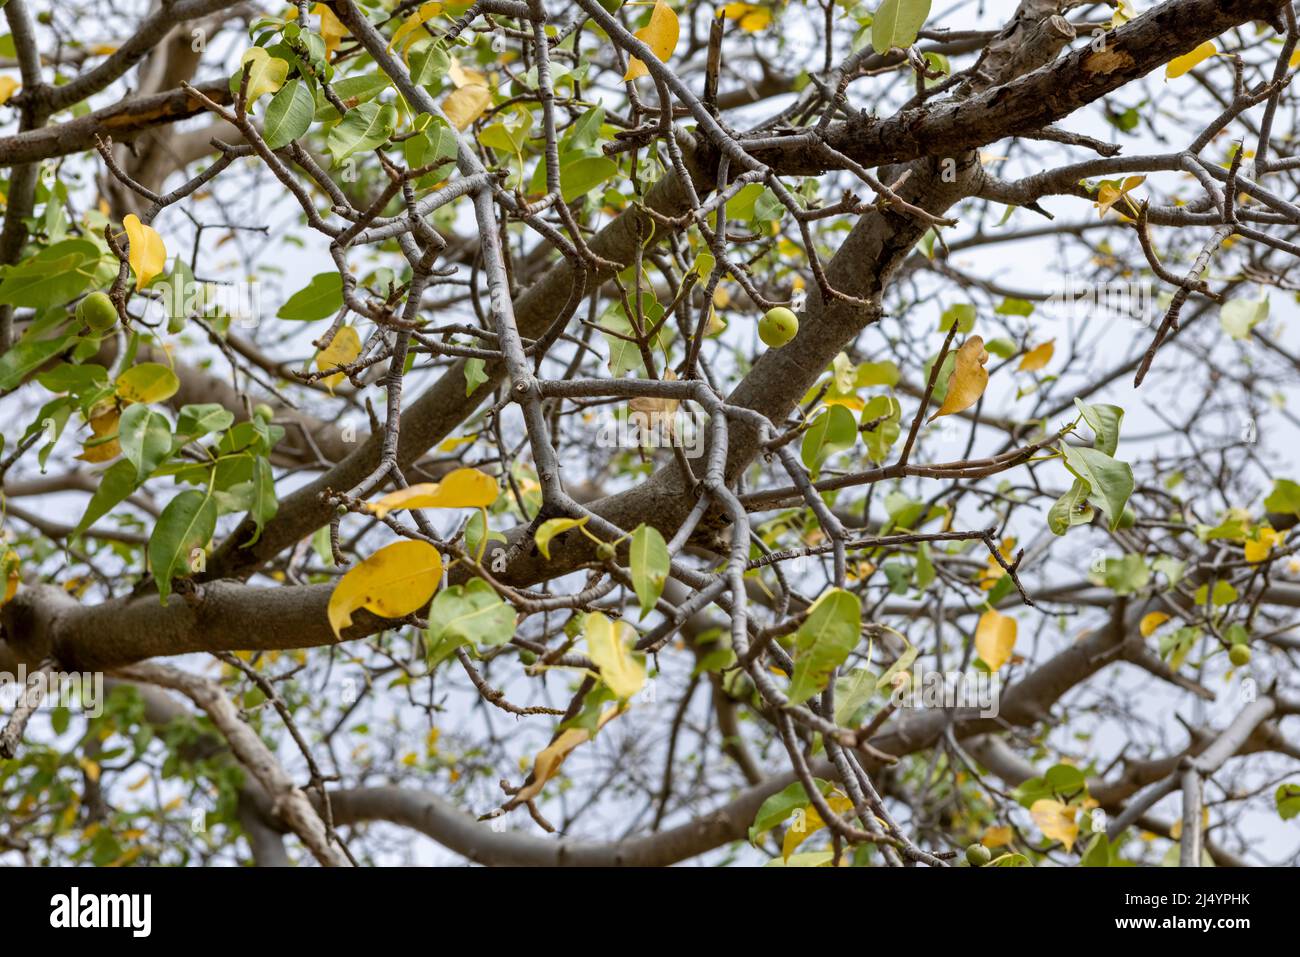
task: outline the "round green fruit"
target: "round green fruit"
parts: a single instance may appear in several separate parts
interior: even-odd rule
[[[525,649],[520,651],[519,658],[524,665],[529,666],[536,663],[538,659],[538,656],[530,650]]]
[[[1120,529],[1126,529],[1134,527],[1136,515],[1131,507],[1126,506],[1121,514],[1120,520],[1116,526]]]
[[[93,292],[85,297],[78,306],[76,312],[77,319],[95,333],[105,333],[114,328],[119,320],[117,310],[109,296],[102,292]]]
[[[336,515],[340,517],[346,516],[349,512],[348,506],[341,503],[336,506]]]
[[[1229,657],[1232,664],[1237,667],[1243,667],[1250,662],[1252,655],[1250,648],[1244,644],[1233,644],[1229,650]]]
[[[260,403],[255,406],[253,412],[255,417],[266,422],[271,421],[274,417],[274,411],[267,403]]]
[[[607,543],[601,543],[597,549],[597,554],[600,559],[604,561],[608,561],[613,560],[616,556],[616,550],[613,544]]]
[[[610,14],[614,14],[620,9],[623,4],[624,0],[599,0],[602,7]]]
[[[779,306],[768,310],[759,323],[759,335],[761,340],[770,347],[777,348],[782,347],[793,339],[798,332],[799,324],[797,317],[789,308]]]
[[[966,859],[969,864],[974,867],[980,867],[989,864],[992,858],[990,850],[979,842],[968,846],[965,853]]]

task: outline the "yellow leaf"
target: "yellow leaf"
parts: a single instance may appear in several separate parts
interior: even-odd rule
[[[738,26],[744,31],[754,33],[762,31],[770,25],[772,19],[770,10],[753,4],[738,2],[726,4],[722,11],[725,18],[737,21]]]
[[[320,34],[325,44],[327,61],[339,47],[342,38],[348,35],[348,31],[338,19],[331,9],[323,3],[318,3],[312,8],[312,13],[320,17]]]
[[[1045,367],[1050,361],[1054,354],[1054,339],[1043,343],[1024,355],[1019,365],[1019,371],[1038,371]]]
[[[598,611],[586,615],[584,624],[589,656],[600,670],[601,681],[620,699],[628,699],[640,690],[646,679],[645,667],[633,656],[632,647],[636,638],[636,631],[622,621],[614,622]]]
[[[491,103],[491,94],[486,86],[479,84],[469,84],[453,90],[443,101],[442,109],[448,120],[460,131],[464,131],[478,119]]]
[[[679,20],[675,12],[662,0],[656,0],[649,23],[633,34],[649,47],[658,60],[665,63],[672,54],[678,41],[680,30]],[[634,57],[630,61],[624,81],[632,80],[648,75],[648,69],[642,61]]]
[[[1144,638],[1148,637],[1164,623],[1170,619],[1170,615],[1158,611],[1146,614],[1141,620],[1139,626],[1140,633]]]
[[[585,728],[571,728],[566,730],[549,745],[536,755],[533,765],[533,780],[514,795],[510,803],[512,806],[527,802],[537,796],[546,784],[556,773],[563,762],[572,751],[591,737],[591,733]],[[602,713],[598,721],[598,730],[619,714],[622,710],[620,706],[612,705]]]
[[[83,452],[75,458],[91,463],[101,463],[112,459],[121,454],[121,448],[117,437],[120,414],[115,405],[108,403],[92,408],[88,421],[94,437],[83,445]]]
[[[20,89],[20,82],[9,76],[0,76],[0,105],[6,104],[16,90]]]
[[[1217,48],[1212,41],[1207,40],[1188,53],[1169,61],[1166,70],[1166,80],[1179,77],[1185,74],[1207,59],[1217,54]]]
[[[545,558],[549,560],[549,545],[552,539],[557,535],[586,523],[588,516],[584,516],[580,519],[564,518],[551,519],[544,522],[534,533],[535,543]]]
[[[363,607],[384,618],[399,618],[417,611],[432,597],[439,585],[443,569],[441,556],[435,547],[423,541],[399,541],[381,549],[347,572],[336,584],[328,604],[328,618],[335,635],[341,637],[341,631],[352,624],[352,613]]]
[[[1009,826],[989,826],[979,841],[986,847],[992,849],[1009,845],[1013,838],[1013,832]]]
[[[136,290],[142,289],[164,270],[167,256],[165,245],[160,235],[150,226],[143,224],[135,214],[129,214],[122,219],[129,241],[129,263],[137,278]]]
[[[289,67],[288,61],[273,56],[263,47],[253,47],[246,52],[241,60],[241,72],[245,64],[251,64],[247,92],[247,103],[250,108],[263,95],[274,93],[279,90],[287,78]]]
[[[354,327],[345,326],[338,330],[327,347],[319,352],[316,357],[317,369],[323,371],[344,366],[355,360],[361,353],[361,341]],[[346,377],[344,372],[326,377],[322,380],[331,391]]]
[[[1261,526],[1255,530],[1256,537],[1244,542],[1244,556],[1247,562],[1256,563],[1265,561],[1271,552],[1274,545],[1285,537],[1285,533],[1280,533],[1268,526]]]
[[[1135,188],[1145,182],[1145,176],[1130,176],[1124,180],[1118,188],[1109,183],[1103,183],[1098,190],[1098,198],[1095,204],[1099,211],[1099,217],[1104,218],[1105,214],[1121,199],[1125,200],[1129,207],[1133,208],[1132,200],[1127,195]]]
[[[991,672],[997,672],[1010,658],[1016,642],[1018,626],[1017,621],[994,610],[989,610],[982,615],[978,622],[975,640],[976,650]]]
[[[437,447],[438,452],[448,453],[452,452],[464,445],[474,442],[478,436],[478,433],[467,436],[455,436],[449,437],[441,442]]]
[[[982,395],[988,383],[988,373],[984,366],[988,360],[988,354],[984,349],[983,339],[979,336],[970,336],[958,350],[953,371],[949,379],[946,396],[941,408],[932,415],[929,422],[940,416],[959,412],[973,405]]]
[[[0,599],[0,608],[12,600],[16,593],[20,582],[21,562],[18,553],[14,550],[6,546],[0,558],[0,573],[3,573],[4,583],[4,592]]]
[[[1300,48],[1297,48],[1295,52],[1292,55],[1289,62],[1289,68],[1294,69],[1300,66]]]
[[[87,779],[93,783],[99,781],[101,770],[100,765],[96,762],[84,757],[79,757],[78,762],[84,773]]]
[[[145,404],[161,402],[172,397],[179,389],[179,379],[171,369],[160,363],[147,362],[130,367],[121,374],[116,381],[117,394],[123,401]]]
[[[782,848],[783,859],[788,861],[795,850],[814,833],[826,826],[815,806],[810,804],[802,810],[802,816],[794,821],[786,830]],[[837,790],[827,797],[827,805],[839,815],[852,808],[852,800]]]
[[[1064,844],[1067,850],[1071,850],[1079,832],[1079,827],[1075,820],[1078,809],[1052,799],[1040,799],[1032,804],[1030,810],[1032,819],[1046,838],[1059,841]]]
[[[494,503],[499,494],[497,479],[474,468],[463,468],[449,472],[439,483],[422,483],[393,492],[366,506],[368,510],[382,518],[392,511],[398,509],[433,508],[484,508]]]
[[[410,15],[394,33],[387,48],[391,51],[395,45],[401,44],[403,50],[418,39],[418,31],[426,21],[435,17],[442,11],[442,4],[438,2],[426,2],[419,7],[416,12]]]

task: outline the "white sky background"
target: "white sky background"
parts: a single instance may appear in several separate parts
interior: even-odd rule
[[[1205,683],[1219,693],[1219,701],[1205,708],[1190,695],[1127,666],[1110,667],[1089,681],[1093,692],[1102,687],[1117,700],[1135,702],[1148,727],[1091,716],[1085,721],[1075,717],[1052,741],[1064,751],[1107,766],[1123,743],[1153,745],[1153,753],[1165,753],[1185,740],[1171,718],[1175,713],[1195,724],[1221,728],[1239,709],[1235,685],[1224,684],[1219,655],[1210,666]],[[268,280],[262,292],[262,307],[269,318],[287,295],[304,286],[311,275],[331,268],[324,238],[299,227],[299,211],[269,174],[263,174],[265,188],[228,197],[234,221],[270,224],[269,237],[241,233],[234,242],[254,252],[260,274]],[[1118,457],[1133,460],[1185,448],[1177,435],[1127,444],[1124,439],[1168,431],[1154,410],[1177,411],[1198,400],[1204,383],[1168,373],[1171,367],[1188,368],[1187,356],[1177,355],[1172,345],[1161,352],[1145,386],[1134,391],[1131,376],[1124,376],[1089,401],[1111,402],[1127,409]],[[990,246],[953,255],[952,263],[966,273],[1013,288],[1047,293],[1059,288],[1067,275],[1080,275],[1082,263],[1062,260],[1061,248],[1079,252],[1077,241],[1036,240]],[[1091,323],[1079,334],[1076,323],[1051,315],[1040,306],[1025,322],[1035,343],[1056,336],[1057,354],[1048,371],[1061,367],[1070,344],[1089,357],[1088,371],[1108,370],[1145,349],[1150,333],[1129,322]],[[1122,135],[1106,121],[1099,107],[1088,107],[1060,123],[1069,130],[1123,143],[1125,155],[1179,149],[1194,135],[1171,123],[1160,126],[1170,141],[1158,143],[1144,123],[1134,135]],[[1300,459],[1294,452],[1300,429],[1282,413],[1261,402],[1258,432],[1274,475],[1300,479]],[[1217,317],[1207,316],[1184,339],[1206,345],[1222,369],[1251,376],[1251,359],[1277,369],[1277,361],[1256,344],[1243,349],[1219,331]],[[1159,70],[1139,85],[1152,97],[1154,108],[1209,119],[1221,109],[1189,78],[1166,85]],[[937,0],[929,24],[959,29],[997,29],[1003,25],[1017,6],[1014,0],[946,4]],[[615,749],[625,736],[662,738],[677,700],[666,695],[653,705],[642,705],[610,726],[593,747]],[[1271,809],[1248,817],[1246,831],[1262,838],[1257,844],[1265,861],[1285,860],[1300,849],[1300,831],[1295,822],[1281,822]],[[779,65],[821,65],[820,14],[801,24],[802,11],[792,7],[778,25],[792,46]],[[1067,645],[1086,623],[1073,621],[1064,633],[1050,623],[1039,632],[1036,612],[1026,609],[1018,613],[1021,624],[1021,651],[1038,663]],[[471,735],[485,710],[475,705],[471,689],[457,676],[455,683],[439,677],[438,694],[451,693],[448,712],[437,721],[446,739],[455,739],[458,715]],[[1016,389],[1029,381],[1008,367],[992,377],[984,408],[988,414],[1024,415],[1033,398],[1016,399]],[[492,725],[510,736],[509,748],[524,757],[545,744],[551,727],[547,718],[517,724],[509,715],[491,713]],[[1272,289],[1268,334],[1295,354],[1300,352],[1300,331],[1296,330],[1294,298],[1289,294]],[[633,823],[625,819],[631,803],[608,799],[581,821],[578,834],[600,837],[621,833]],[[1079,528],[1064,542],[1054,544],[1052,569],[1066,579],[1078,578],[1095,543]],[[941,309],[965,298],[946,280],[943,295],[925,298],[906,313],[908,327],[936,330]],[[963,428],[927,436],[924,458],[932,462],[962,457],[969,433]],[[1087,201],[1069,197],[1048,197],[1042,204],[1062,222],[1095,221],[1097,213]],[[460,858],[410,831],[400,830],[397,841],[409,841],[409,858],[418,863],[453,862]],[[156,224],[168,242],[169,252],[187,248],[189,228],[181,213],[166,211]],[[288,329],[291,340],[273,350],[277,356],[311,357],[309,339],[323,328],[320,323]],[[1179,174],[1154,174],[1135,194],[1163,197],[1186,187],[1189,177]],[[1013,529],[1027,548],[1046,535],[1044,508],[1031,523],[1031,508],[1021,512]],[[238,262],[230,248],[205,255],[206,274],[237,278]],[[1002,179],[1015,179],[1043,168],[1019,150],[1010,161],[992,167]],[[1090,157],[1085,150],[1038,143],[1032,149],[1052,165]],[[861,80],[850,89],[850,102],[857,107],[867,106],[887,81],[880,78]],[[70,495],[42,501],[66,506],[66,512],[50,516],[74,524],[85,502],[84,496]],[[727,334],[742,342],[756,343],[752,319],[737,313]],[[864,336],[860,343],[873,360],[890,357],[881,333],[875,329]],[[1046,223],[1032,211],[1017,210],[1002,230],[1017,230]],[[254,331],[259,343],[276,343],[289,324],[272,321]],[[492,777],[471,813],[483,813],[502,799]],[[691,666],[683,655],[664,654],[660,664],[680,678]],[[777,112],[789,99],[777,97],[747,111],[756,120]],[[998,433],[982,429],[974,456],[997,451]],[[1156,805],[1156,816],[1171,820],[1179,814],[1176,797]],[[550,703],[564,706],[567,681],[550,681]],[[1126,106],[1136,105],[1143,98],[1134,84],[1116,98]],[[245,43],[231,33],[220,40],[232,51],[232,64]],[[982,306],[975,330],[990,338],[1002,333],[981,327],[990,317]],[[538,834],[524,813],[516,811],[511,825]],[[412,375],[406,395],[414,396],[431,377]],[[566,767],[580,777],[586,756],[580,749]],[[951,243],[971,232],[964,216],[962,225],[944,234]],[[69,456],[76,452],[71,424],[59,450]],[[647,768],[627,768],[627,773],[657,777],[661,768],[654,762]],[[1225,137],[1211,146],[1206,155],[1220,159],[1229,142]],[[1295,385],[1283,389],[1281,398],[1293,409],[1297,398]],[[1241,422],[1221,422],[1224,436],[1238,434]],[[1095,733],[1088,747],[1071,736],[1086,729]],[[212,661],[194,655],[184,663],[190,667],[208,667]],[[681,690],[683,680],[661,680],[660,690]],[[771,754],[767,767],[784,768],[784,754]],[[1071,382],[1057,383],[1057,397],[1070,398]],[[971,514],[968,527],[984,527],[989,517]],[[427,784],[436,793],[444,793],[445,775]],[[283,755],[291,768],[300,768],[291,746]],[[931,351],[937,350],[943,338],[936,331],[931,333]],[[302,247],[283,240],[289,231],[304,241]],[[115,92],[100,94],[96,106],[113,101]],[[1257,655],[1255,677],[1264,678],[1261,663],[1267,656]],[[412,739],[411,750],[422,750],[422,736]],[[755,863],[762,858],[750,851],[740,857]],[[683,822],[682,815],[668,818],[665,827]],[[934,289],[934,282],[923,277],[917,285]],[[1212,515],[1219,506],[1213,502],[1202,507]],[[373,727],[385,715],[366,716]],[[698,91],[703,77],[688,77]],[[1261,472],[1257,491],[1268,490]],[[1111,233],[1091,233],[1093,243]],[[888,102],[881,102],[877,111],[888,114]],[[1008,153],[1002,146],[994,146],[989,153]],[[332,406],[317,410],[333,418]],[[1278,122],[1284,129],[1292,119],[1289,115]],[[1274,392],[1270,384],[1263,391],[1265,400]],[[1139,13],[1154,4],[1138,2]],[[393,861],[407,856],[395,848]],[[971,62],[968,57],[955,61],[959,67]],[[1249,506],[1258,502],[1238,501],[1233,506]],[[7,421],[5,431],[12,436],[15,428]],[[560,804],[548,801],[547,814]],[[284,276],[278,289],[274,273]],[[904,402],[905,415],[915,407]],[[422,783],[407,778],[407,787]],[[1052,762],[1039,762],[1040,772]],[[933,637],[922,630],[921,641]],[[1158,247],[1162,230],[1155,228]],[[211,222],[210,206],[203,217]],[[219,359],[218,371],[228,374]],[[36,0],[35,11],[46,5]],[[1116,250],[1124,248],[1115,237]]]

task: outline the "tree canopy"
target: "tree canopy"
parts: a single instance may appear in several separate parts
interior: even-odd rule
[[[239,0],[7,0],[0,77],[0,862],[114,864],[679,864],[1018,866],[1295,864],[1300,803],[1300,534],[1300,339],[1294,328],[1300,234],[1296,11],[1284,0],[1028,0],[933,6],[929,0],[781,0],[690,5],[673,0],[299,0],[267,10]]]

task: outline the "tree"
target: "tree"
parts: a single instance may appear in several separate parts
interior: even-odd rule
[[[1279,320],[1296,293],[1295,11],[1281,0],[1168,0],[1160,5],[1030,0],[931,16],[929,0],[762,0],[756,3],[302,0],[271,16],[233,0],[175,0],[117,12],[118,3],[8,1],[0,161],[8,167],[0,258],[4,606],[0,608],[0,670],[25,684],[0,729],[0,855],[30,862],[374,862],[400,859],[414,830],[435,842],[425,859],[510,863],[1062,864],[1294,862],[1297,803],[1297,467],[1289,407],[1300,362]]]

